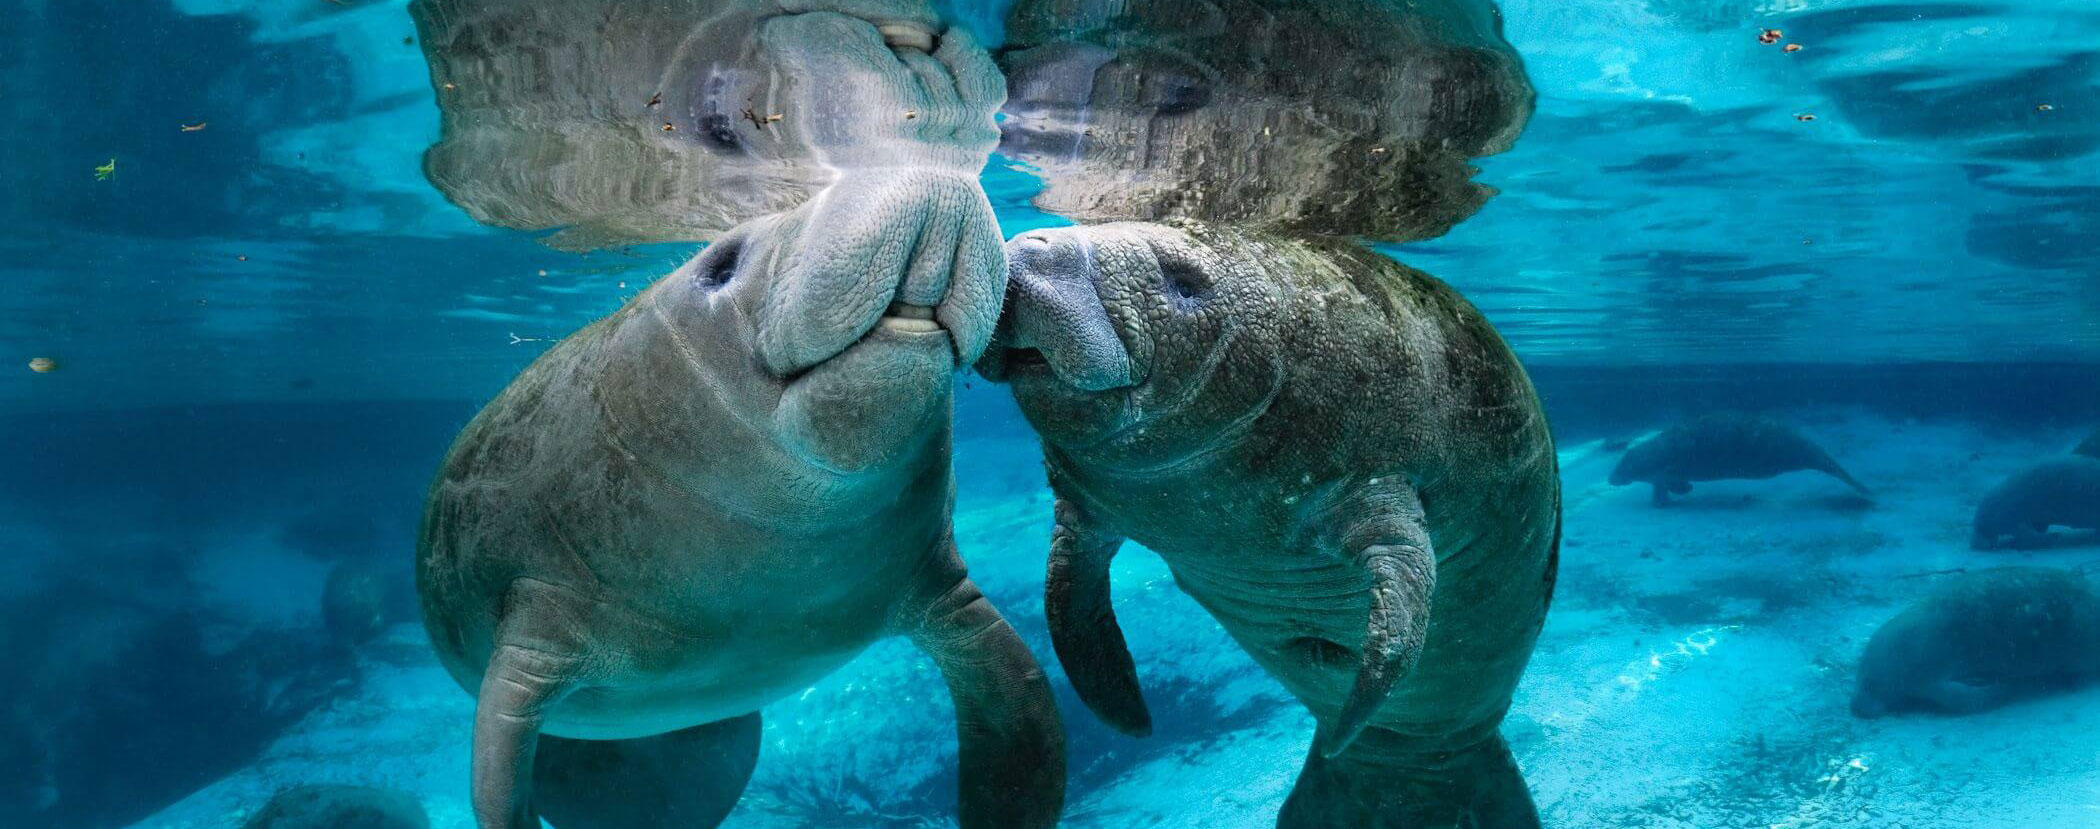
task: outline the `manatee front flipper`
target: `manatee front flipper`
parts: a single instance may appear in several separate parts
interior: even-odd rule
[[[555,829],[647,829],[654,826],[705,829],[719,825],[734,808],[751,776],[759,756],[761,727],[758,713],[645,738],[605,741],[540,736],[535,766],[533,804]]]
[[[547,710],[576,688],[588,672],[584,644],[578,633],[586,629],[575,612],[579,602],[572,592],[541,581],[518,579],[506,593],[488,662],[478,694],[472,741],[471,802],[479,829],[538,829],[540,822],[533,808],[533,773],[540,728]]]
[[[1343,752],[1369,724],[1398,681],[1410,673],[1425,643],[1436,576],[1436,562],[1423,509],[1413,487],[1395,478],[1378,479],[1342,502],[1339,545],[1342,553],[1371,578],[1371,604],[1361,651],[1361,662],[1352,691],[1333,721],[1322,725],[1314,750],[1331,758]]]
[[[1063,728],[1045,677],[1022,639],[967,576],[951,544],[943,562],[922,578],[916,593],[901,604],[893,627],[930,655],[949,685],[957,719],[960,773],[959,824],[966,829],[1031,829],[1054,826],[1063,806],[1066,772]]]
[[[1466,827],[1470,829],[1538,829],[1541,825],[1536,808],[1506,743],[1497,733],[1469,748],[1457,751],[1419,751],[1410,747],[1411,738],[1375,727],[1365,732],[1349,750],[1336,757],[1325,757],[1318,749],[1312,751],[1278,818],[1278,829],[1426,829],[1430,827]]]
[[[1109,566],[1123,540],[1094,529],[1076,503],[1060,497],[1055,506],[1056,517],[1045,587],[1045,611],[1053,645],[1061,664],[1083,703],[1101,720],[1123,734],[1139,737],[1150,735],[1152,725],[1128,646],[1115,616],[1111,598]]]

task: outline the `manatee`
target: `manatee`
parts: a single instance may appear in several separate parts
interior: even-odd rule
[[[2051,525],[2079,529],[2100,529],[2100,460],[2078,454],[2039,463],[2012,476],[1986,494],[1975,514],[1971,543],[1974,549],[1985,550],[2003,546],[2022,548],[2041,546]]]
[[[1858,689],[1850,706],[1856,717],[1874,718],[1893,713],[1924,712],[1961,715],[1986,711],[2019,700],[2073,689],[2100,679],[2100,601],[2080,574],[2047,568],[2009,567],[1956,574],[1881,627],[1869,641],[1860,660]]]
[[[1555,451],[1538,398],[1512,352],[1479,312],[1445,284],[1359,246],[1339,241],[1302,241],[1193,222],[1112,224],[1026,233],[1009,242],[1009,310],[978,370],[1006,384],[1042,440],[1056,511],[1045,607],[1057,655],[1084,703],[1108,724],[1133,736],[1148,733],[1151,720],[1110,601],[1109,561],[1126,538],[1159,552],[1185,590],[1316,716],[1315,745],[1278,822],[1285,827],[1537,826],[1539,817],[1498,729],[1544,619],[1558,563],[1559,489]]]
[[[870,20],[812,11],[759,20],[759,48],[788,67],[779,74],[728,73],[740,83],[790,83],[758,99],[818,98],[831,109],[799,112],[765,129],[810,130],[840,141],[855,165],[796,209],[743,222],[609,316],[565,339],[524,370],[457,437],[430,491],[420,538],[417,580],[426,625],[445,668],[478,698],[473,743],[472,806],[483,829],[555,827],[714,826],[732,809],[757,760],[760,706],[808,686],[886,635],[906,635],[931,656],[949,684],[960,732],[960,818],[965,827],[1039,827],[1055,822],[1064,795],[1063,732],[1046,682],[1025,645],[970,579],[952,540],[951,404],[955,371],[986,347],[1004,291],[1000,234],[977,175],[995,142],[1000,80],[986,55],[951,33],[929,55]],[[649,20],[656,4],[604,4],[607,30],[564,32],[605,40],[598,55],[617,64],[650,56],[653,40],[625,43],[628,10]],[[889,104],[903,87],[919,90],[921,134],[836,119]],[[684,113],[700,106],[665,88],[665,106]],[[501,9],[589,7],[501,1]],[[427,29],[445,3],[419,4]],[[697,85],[705,71],[665,81]],[[715,36],[711,17],[690,36]]]
[[[1472,159],[1506,151],[1530,116],[1534,96],[1516,53],[1502,37],[1500,15],[1490,0],[1320,0],[1019,0],[1008,16],[1006,41],[997,56],[1010,81],[1002,153],[1035,166],[1046,180],[1035,206],[1083,222],[1188,218],[1291,233],[1363,236],[1392,242],[1438,236],[1480,208],[1495,191],[1473,181]]]
[[[2100,431],[2096,431],[2072,450],[2073,454],[2093,458],[2100,459]]]
[[[334,785],[304,785],[281,791],[243,825],[243,829],[427,829],[429,822],[423,807],[414,797],[403,791],[362,786]]]
[[[1667,505],[1669,496],[1689,494],[1694,481],[1733,479],[1766,479],[1795,470],[1816,470],[1839,479],[1863,495],[1872,494],[1825,452],[1791,427],[1768,417],[1744,413],[1725,412],[1710,414],[1681,423],[1631,447],[1611,473],[1608,482],[1617,487],[1644,481],[1652,485],[1655,505]]]
[[[411,5],[442,117],[442,139],[425,154],[425,174],[445,195],[484,224],[548,233],[548,244],[576,250],[647,242],[708,240],[744,221],[793,209],[848,178],[885,177],[901,166],[980,170],[986,154],[973,144],[983,107],[997,107],[1004,96],[1003,78],[980,46],[963,29],[946,29],[925,0],[415,0]]]
[[[389,582],[387,570],[366,563],[346,562],[332,569],[325,580],[322,601],[322,618],[324,627],[333,642],[340,645],[354,647],[371,641],[395,621],[390,600],[393,586]]]

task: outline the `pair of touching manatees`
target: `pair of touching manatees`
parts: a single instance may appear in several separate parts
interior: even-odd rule
[[[1147,727],[1135,669],[1108,607],[1106,563],[1124,537],[1162,551],[1182,584],[1321,719],[1316,745],[1279,822],[1291,826],[1537,825],[1535,810],[1497,729],[1552,592],[1559,500],[1551,441],[1528,378],[1480,314],[1440,282],[1364,250],[1346,237],[1417,238],[1438,234],[1485,198],[1463,161],[1507,145],[1530,108],[1530,93],[1486,3],[1338,3],[1324,13],[1281,3],[1131,5],[1119,16],[1085,2],[1022,3],[1014,18],[1074,22],[1025,30],[1055,71],[1089,73],[1110,94],[1060,105],[1123,115],[1076,167],[1046,170],[1074,219],[1160,219],[1023,235],[1002,251],[977,175],[996,137],[1001,75],[965,35],[904,0],[416,1],[446,127],[425,168],[445,193],[486,223],[547,231],[561,247],[709,237],[699,257],[529,366],[458,438],[430,495],[418,566],[426,620],[447,668],[477,697],[473,805],[483,827],[712,826],[732,808],[757,758],[758,708],[821,677],[885,634],[909,635],[936,659],[956,700],[965,827],[1043,826],[1056,821],[1063,795],[1062,730],[1036,662],[969,580],[952,544],[948,417],[954,367],[970,363],[1009,381],[1044,440],[1059,510],[1048,588],[1055,646],[1090,709],[1133,734]],[[1239,192],[1245,170],[1201,163],[1257,103],[1287,171],[1327,170],[1331,199],[1272,169],[1274,190]],[[1367,26],[1404,34],[1358,83],[1290,70],[1303,48]],[[1151,64],[1197,35],[1250,50],[1203,77],[1229,106],[1206,109],[1208,93],[1147,85]],[[1140,148],[1147,195],[1134,201],[1083,195],[1121,192],[1116,166]],[[1234,26],[1283,20],[1277,39],[1231,38]],[[1286,75],[1309,79],[1304,89],[1259,86]],[[1291,115],[1303,100],[1338,110]]]
[[[1530,111],[1531,91],[1488,3],[1246,2],[1024,0],[1009,19],[1009,45],[999,54],[1012,90],[1002,149],[1043,169],[1047,184],[1035,203],[1092,225],[1026,233],[1008,242],[1009,294],[1004,320],[979,372],[1007,384],[1042,441],[1056,509],[1045,594],[1056,654],[1087,708],[1114,728],[1141,737],[1152,728],[1136,662],[1114,617],[1108,565],[1127,538],[1161,554],[1180,585],[1317,718],[1314,744],[1277,822],[1284,827],[1537,827],[1536,809],[1498,728],[1543,622],[1556,573],[1560,514],[1556,454],[1539,401],[1518,360],[1481,314],[1444,283],[1365,248],[1356,239],[1408,240],[1438,235],[1478,207],[1489,191],[1471,182],[1470,158],[1506,148]]]
[[[1065,770],[1062,726],[1039,663],[970,579],[952,539],[951,400],[955,371],[978,357],[993,333],[1006,278],[996,222],[977,177],[995,143],[1004,79],[983,49],[920,4],[891,0],[718,0],[640,4],[605,0],[419,0],[413,5],[445,115],[445,137],[426,159],[432,180],[478,217],[515,227],[563,223],[570,243],[712,237],[700,255],[540,357],[474,418],[454,443],[430,492],[419,545],[418,584],[427,626],[443,664],[475,696],[471,802],[480,827],[712,827],[732,809],[758,761],[760,707],[808,686],[886,635],[907,636],[933,658],[952,693],[960,743],[960,819],[972,829],[1052,826],[1061,810]]]

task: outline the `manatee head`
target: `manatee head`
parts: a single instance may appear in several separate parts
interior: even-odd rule
[[[1046,188],[1035,199],[1039,208],[1085,222],[1184,217],[1248,227],[1404,241],[1437,236],[1478,209],[1493,191],[1472,181],[1471,159],[1507,150],[1528,118],[1534,97],[1518,57],[1501,36],[1499,14],[1487,0],[1254,2],[1220,3],[1213,0],[1021,0],[1009,17],[1007,42],[997,57],[1010,79],[1001,151],[1041,169]]]
[[[895,180],[834,186],[800,209],[738,225],[636,301],[632,310],[660,315],[678,352],[661,372],[697,372],[705,394],[739,420],[777,437],[786,451],[834,472],[863,472],[945,433],[954,372],[977,358],[991,338],[1002,298],[1005,266],[990,205],[974,182],[902,173]],[[641,383],[667,382],[664,377],[643,377]]]
[[[858,177],[884,178],[901,167],[974,179],[998,139],[994,115],[1004,97],[1004,79],[983,49],[962,29],[944,30],[924,0],[416,0],[413,4],[442,116],[443,136],[425,157],[426,174],[446,196],[485,224],[553,233],[549,243],[574,250],[651,241],[706,240],[743,221],[791,209],[833,184]]]
[[[1659,435],[1635,444],[1628,448],[1609,475],[1608,482],[1614,486],[1623,486],[1641,482],[1662,482],[1668,469],[1669,461],[1666,448]]]
[[[1287,266],[1258,241],[1198,224],[1124,223],[1033,231],[1008,241],[1008,309],[997,343],[977,365],[986,377],[1008,383],[1032,425],[1051,446],[1123,468],[1167,465],[1219,447],[1265,411],[1284,383],[1281,331],[1288,323],[1290,280],[1275,277],[1268,269]]]

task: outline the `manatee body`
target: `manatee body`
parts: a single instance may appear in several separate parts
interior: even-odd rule
[[[1297,234],[1350,235],[1398,242],[1438,236],[1480,208],[1494,190],[1473,181],[1472,159],[1507,150],[1530,116],[1534,97],[1518,57],[1502,36],[1500,16],[1490,0],[1320,0],[1236,0],[1018,0],[1009,15],[1000,60],[1011,86],[1001,152],[1038,168],[1046,181],[1036,206],[1082,222],[1187,218]]]
[[[1978,507],[1973,524],[1971,546],[1980,550],[2006,546],[2021,548],[2041,545],[2051,525],[2079,529],[2100,529],[2100,458],[2072,455],[2037,464],[2014,475],[1987,493]]]
[[[2100,459],[2100,431],[2096,431],[2073,449],[2072,453],[2076,455]]]
[[[556,827],[714,826],[732,809],[758,757],[759,707],[808,686],[886,635],[907,635],[931,656],[950,684],[961,738],[961,820],[965,827],[1037,827],[1055,822],[1063,798],[1063,733],[1045,681],[1025,645],[969,579],[953,545],[950,425],[953,377],[990,339],[1004,290],[1001,239],[977,175],[994,145],[1002,82],[988,56],[957,32],[934,37],[923,24],[821,10],[721,20],[703,14],[710,4],[421,0],[417,5],[439,79],[470,65],[482,73],[452,89],[487,106],[497,138],[478,162],[464,158],[479,123],[449,108],[446,138],[430,159],[434,181],[497,182],[459,166],[489,162],[524,177],[482,194],[577,216],[598,171],[668,182],[680,173],[657,155],[563,155],[608,138],[587,129],[542,148],[584,166],[543,170],[513,127],[538,112],[565,119],[611,99],[573,96],[592,72],[625,79],[679,42],[663,82],[663,117],[689,137],[712,106],[783,107],[789,114],[749,138],[807,137],[831,179],[797,208],[743,222],[620,309],[550,348],[483,409],[455,440],[428,495],[416,571],[424,618],[442,663],[476,697],[472,803],[482,829]],[[766,209],[765,176],[729,181],[704,177],[712,203]],[[665,25],[667,8],[696,15],[633,45],[607,34]],[[640,232],[617,212],[598,214],[607,232]],[[655,84],[632,89],[640,108]],[[503,24],[475,25],[477,8]]]
[[[1797,470],[1816,470],[1839,479],[1863,495],[1871,493],[1823,450],[1791,427],[1769,417],[1742,413],[1713,413],[1676,425],[1630,448],[1610,475],[1609,482],[1616,487],[1641,482],[1652,484],[1655,504],[1666,504],[1670,495],[1689,494],[1692,482],[1731,479],[1766,479]]]
[[[1854,715],[1867,719],[1902,712],[1970,714],[1993,709],[2014,701],[2068,690],[2100,680],[2100,601],[2082,576],[2066,571],[2029,567],[2009,567],[1957,574],[1885,624],[1868,642],[1859,665],[1859,685],[1851,705]]]
[[[1534,389],[1508,347],[1475,309],[1443,283],[1350,243],[1297,241],[1194,223],[1125,223],[1027,233],[1009,242],[1010,294],[999,342],[979,363],[980,372],[1007,383],[1042,441],[1058,505],[1045,601],[1056,651],[1084,702],[1111,726],[1142,736],[1151,724],[1110,600],[1107,562],[1126,538],[1162,555],[1182,589],[1204,606],[1248,652],[1316,715],[1319,735],[1278,823],[1289,827],[1538,826],[1530,797],[1498,729],[1542,624],[1558,563],[1559,489],[1553,444]]]

